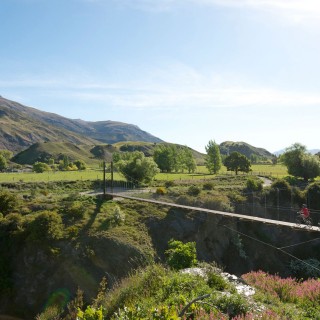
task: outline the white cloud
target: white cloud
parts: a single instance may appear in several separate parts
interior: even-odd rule
[[[265,11],[295,23],[310,22],[310,20],[314,22],[320,18],[320,0],[133,0],[113,0],[115,3],[127,6],[150,11],[164,11],[172,9],[176,7],[181,7],[188,4],[200,6],[217,6],[233,8],[240,8],[252,10]],[[93,1],[102,2],[105,0],[90,0]]]
[[[253,85],[244,79],[233,75],[213,74],[202,74],[190,67],[179,64],[172,64],[164,67],[154,68],[148,68],[144,71],[140,71],[140,78],[127,79],[120,82],[100,80],[82,76],[67,77],[63,75],[45,78],[37,78],[29,77],[0,81],[0,87],[20,92],[27,87],[29,92],[34,91],[55,99],[69,99],[80,102],[102,103],[107,106],[120,108],[133,109],[175,110],[183,112],[196,108],[202,110],[217,108],[252,106],[259,108],[275,107],[320,106],[320,93],[292,92],[269,87],[264,87]]]

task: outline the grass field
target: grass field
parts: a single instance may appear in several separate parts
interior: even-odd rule
[[[96,169],[97,170],[75,171],[62,171],[38,173],[29,172],[27,173],[0,173],[0,183],[5,182],[17,182],[21,181],[26,182],[33,182],[64,181],[87,180],[103,180],[103,174],[102,170]],[[190,174],[186,173],[161,173],[156,175],[155,179],[159,181],[166,180],[188,180],[209,179],[213,177],[213,175],[209,175],[208,170],[203,166],[199,166],[195,173]],[[288,175],[286,167],[279,164],[277,165],[252,165],[252,170],[251,174],[267,176],[275,178],[281,178]],[[234,172],[227,172],[224,166],[218,175],[225,174],[234,175]],[[119,173],[114,173],[114,180],[125,180]],[[107,179],[110,179],[110,173],[107,174]]]

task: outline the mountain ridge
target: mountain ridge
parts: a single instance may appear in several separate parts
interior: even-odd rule
[[[45,112],[32,107],[28,107],[20,103],[0,97],[0,148],[4,148],[16,152],[20,152],[35,143],[39,142],[54,141],[59,142],[63,141],[78,144],[91,144],[112,143],[129,140],[132,141],[158,142],[164,142],[160,139],[145,131],[141,130],[138,126],[117,121],[108,120],[104,121],[91,122],[79,119],[70,119],[54,113]]]

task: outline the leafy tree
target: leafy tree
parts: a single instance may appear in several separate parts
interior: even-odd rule
[[[165,145],[159,145],[154,151],[153,159],[157,165],[161,172],[172,172],[175,168],[175,162],[176,148],[175,146]]]
[[[167,256],[167,262],[170,267],[174,269],[178,270],[194,266],[197,262],[196,243],[194,242],[190,242],[184,243],[180,241],[171,239],[168,243],[168,245],[169,249],[165,251],[165,255]]]
[[[302,158],[302,170],[301,175],[305,181],[310,180],[308,179],[313,179],[320,175],[320,162],[318,158],[317,157],[310,154],[304,154]]]
[[[258,161],[258,156],[256,154],[252,154],[251,153],[250,158],[251,163],[256,164]]]
[[[79,170],[86,170],[87,166],[85,162],[82,160],[76,160],[75,162],[74,160],[74,164],[78,169]]]
[[[239,170],[240,171],[245,172],[249,172],[250,170],[251,165],[250,161],[247,157],[242,154],[241,154],[238,152],[232,152],[230,155],[225,158],[224,164],[226,167],[228,171],[235,171],[236,176],[237,175]]]
[[[302,160],[303,155],[306,154],[306,148],[303,144],[296,143],[291,146],[287,148],[286,148],[285,152],[281,155],[280,159],[287,167],[289,175],[290,174],[294,176],[300,176],[301,172],[301,168]]]
[[[18,199],[17,199],[16,195],[6,190],[2,190],[1,192],[0,190],[0,212],[4,215],[6,215],[13,211],[16,207],[18,203]]]
[[[9,160],[13,157],[13,153],[11,151],[7,150],[3,149],[5,150],[0,150],[0,155],[4,157],[7,161]]]
[[[190,173],[195,171],[196,167],[196,163],[193,156],[192,151],[188,147],[184,147],[180,146],[178,147],[174,145],[160,145],[154,150],[154,154],[153,156],[154,160],[157,164],[161,172],[171,172],[173,171],[177,172],[186,170]]]
[[[205,149],[207,153],[205,160],[205,162],[206,166],[211,174],[213,173],[214,174],[218,173],[221,168],[222,164],[221,156],[220,151],[218,144],[217,145],[215,141],[210,140],[208,144],[205,148]]]
[[[320,208],[320,183],[318,182],[310,184],[306,190],[306,197],[308,200],[308,202],[309,206],[313,209],[319,210]]]
[[[197,166],[191,150],[187,147],[186,147],[182,149],[181,150],[183,162],[182,166],[190,173],[195,171]]]
[[[50,171],[51,169],[51,168],[48,164],[41,162],[37,162],[33,164],[33,171],[37,173],[41,173],[46,171]]]
[[[296,177],[300,177],[307,181],[308,179],[312,179],[320,175],[320,165],[319,158],[306,152],[306,147],[298,143],[296,143],[286,149],[285,153],[283,153],[280,159],[287,167],[288,173]]]
[[[0,153],[0,171],[3,171],[8,167],[6,158],[2,155]]]
[[[143,153],[138,151],[133,152],[126,152],[121,154],[121,160],[115,163],[115,165],[128,181],[133,181],[139,183],[137,184],[143,183],[147,183],[151,182],[155,175],[160,171],[156,164],[152,158],[145,157]]]

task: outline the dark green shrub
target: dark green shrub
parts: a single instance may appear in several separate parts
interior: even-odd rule
[[[320,266],[320,261],[316,259],[312,258],[309,259],[300,261],[298,260],[291,260],[290,265],[290,270],[294,277],[298,279],[319,278],[320,276],[320,270],[319,272]],[[313,266],[314,268],[310,267]]]
[[[208,279],[207,282],[210,288],[212,288],[216,290],[222,291],[228,287],[228,284],[226,280],[220,275],[216,273],[212,272],[211,271],[208,275]]]
[[[269,195],[274,203],[277,203],[278,199],[282,203],[286,201],[289,202],[291,201],[292,192],[291,194],[291,187],[288,182],[282,179],[273,182],[270,188]]]
[[[188,188],[188,189],[187,193],[192,196],[198,196],[200,194],[201,190],[198,186],[192,185]]]
[[[2,220],[1,221],[1,227],[3,227],[6,232],[10,232],[21,231],[23,230],[23,218],[20,214],[16,213],[11,213],[7,215],[6,215],[4,219]]]
[[[260,180],[256,180],[256,179],[250,177],[250,178],[247,179],[246,185],[246,189],[249,191],[261,191],[263,189],[262,182]]]
[[[168,245],[169,249],[165,251],[165,255],[167,256],[167,262],[170,267],[174,269],[178,270],[191,267],[195,265],[197,262],[196,243],[194,242],[190,242],[184,243],[180,241],[171,239],[168,243]]]
[[[76,219],[80,219],[83,218],[86,212],[87,208],[87,206],[81,201],[76,200],[66,205],[64,211],[68,216]]]
[[[17,207],[18,201],[16,195],[6,190],[1,190],[0,193],[0,211],[4,216],[13,211]]]
[[[193,204],[193,200],[189,197],[185,195],[180,195],[182,196],[179,196],[176,200],[178,204],[185,205],[191,205]]]
[[[57,212],[53,211],[44,211],[36,216],[34,220],[27,225],[27,229],[29,232],[29,239],[34,241],[57,240],[63,237],[63,233],[64,225],[63,225],[61,217]]]
[[[214,188],[214,184],[210,182],[206,182],[208,183],[204,183],[203,186],[203,190],[213,190]]]
[[[320,185],[318,181],[317,183],[310,184],[306,190],[306,198],[308,199],[308,203],[311,209],[320,209]]]
[[[247,313],[249,311],[249,307],[248,303],[243,296],[237,295],[221,295],[215,302],[215,304],[218,308],[220,310],[224,313],[228,314],[230,318],[232,318],[239,315],[243,315]]]
[[[33,171],[37,173],[42,173],[46,171],[50,171],[51,169],[51,168],[48,164],[41,162],[37,162],[33,164]]]
[[[231,205],[228,197],[224,195],[218,195],[210,197],[209,196],[203,199],[203,207],[214,210],[224,211],[228,212],[232,212],[235,210],[234,209]]]

